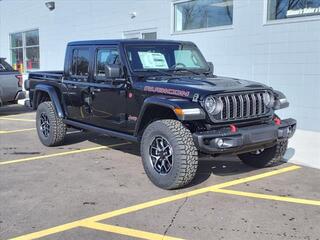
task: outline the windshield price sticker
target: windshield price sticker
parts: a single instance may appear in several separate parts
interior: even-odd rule
[[[167,63],[164,55],[160,53],[144,52],[138,52],[140,60],[141,60],[144,69],[145,68],[155,68],[164,69],[168,69],[168,65]]]

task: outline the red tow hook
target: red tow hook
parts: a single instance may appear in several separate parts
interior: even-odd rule
[[[275,124],[279,126],[280,124],[281,126],[281,119],[277,117],[275,117],[274,120]]]
[[[237,128],[234,124],[230,124],[229,127],[230,127],[230,131],[233,133],[237,132]]]

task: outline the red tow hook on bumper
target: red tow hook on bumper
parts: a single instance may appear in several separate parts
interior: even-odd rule
[[[231,133],[233,133],[237,132],[237,127],[233,124],[231,124],[229,125]]]
[[[281,126],[281,119],[277,117],[275,117],[274,120],[275,124],[279,126],[280,124]]]

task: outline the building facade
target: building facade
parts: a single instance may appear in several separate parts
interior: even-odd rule
[[[290,101],[290,108],[279,111],[280,117],[295,117],[298,121],[298,132],[291,142],[287,157],[291,161],[320,167],[320,88],[320,0],[163,0],[37,0],[1,0],[0,5],[0,56],[5,57],[16,68],[24,72],[39,70],[59,70],[63,68],[65,49],[67,42],[77,40],[127,38],[191,40],[197,44],[206,58],[215,64],[215,74],[253,80],[267,84],[285,93]]]

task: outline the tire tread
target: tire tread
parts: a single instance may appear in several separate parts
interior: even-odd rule
[[[163,187],[166,189],[175,189],[180,188],[190,183],[193,179],[195,177],[198,166],[198,152],[193,140],[191,132],[185,127],[183,125],[180,121],[172,119],[165,119],[163,120],[159,120],[152,123],[146,128],[145,132],[150,130],[157,129],[157,124],[163,124],[169,129],[170,133],[175,140],[176,145],[172,147],[174,148],[175,154],[179,159],[179,164],[180,167],[176,174],[173,181],[170,186]],[[142,140],[142,145],[144,145],[144,134]],[[178,159],[175,159],[176,162]]]
[[[50,126],[53,136],[51,140],[48,144],[45,145],[50,146],[57,146],[62,144],[65,138],[67,129],[66,125],[61,118],[57,115],[55,108],[52,102],[50,101],[44,101],[46,102],[42,102],[38,107],[39,110],[39,108],[41,109],[42,107],[47,109],[48,111],[49,116],[50,120],[51,121]]]

